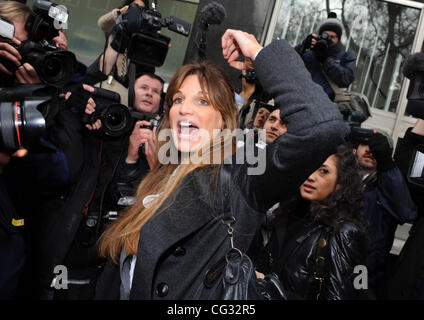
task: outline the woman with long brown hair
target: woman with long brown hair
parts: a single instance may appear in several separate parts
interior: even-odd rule
[[[139,186],[136,203],[125,212],[120,217],[101,237],[100,252],[109,259],[99,283],[97,294],[97,299],[193,299],[196,290],[202,283],[206,270],[221,259],[230,246],[226,228],[222,223],[222,197],[229,196],[235,213],[234,238],[236,248],[246,251],[260,223],[261,213],[295,190],[343,140],[346,127],[337,108],[311,80],[296,52],[283,40],[262,48],[253,35],[238,30],[227,30],[222,38],[223,55],[230,65],[238,69],[255,68],[262,85],[275,97],[276,105],[280,107],[282,116],[287,122],[288,132],[266,148],[266,158],[261,158],[254,164],[250,161],[240,162],[239,149],[232,157],[228,157],[226,146],[232,143],[231,133],[237,128],[237,111],[234,99],[234,89],[224,71],[214,63],[202,62],[186,65],[180,68],[173,77],[167,90],[166,101],[170,107],[159,135],[158,160],[156,165]],[[231,174],[232,187],[229,195],[221,195],[219,189],[222,166],[227,166]],[[248,169],[261,166],[264,172],[258,175]],[[171,161],[173,150],[177,150],[179,162]],[[161,142],[161,132],[170,132],[167,140]],[[221,164],[210,161],[217,153]],[[197,154],[201,161],[193,161],[193,154]],[[241,55],[245,56],[243,61],[235,60]]]

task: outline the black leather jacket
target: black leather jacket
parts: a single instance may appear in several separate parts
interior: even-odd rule
[[[282,237],[281,232],[274,232],[267,246],[274,261],[265,272],[273,271],[277,273],[285,290],[289,293],[288,296],[297,299],[316,299],[316,295],[320,292],[319,300],[339,300],[364,298],[364,291],[354,289],[354,278],[360,274],[353,273],[355,266],[365,265],[369,244],[368,236],[364,228],[355,222],[339,219],[336,228],[313,221],[311,217],[303,217],[291,216],[288,221],[286,217],[278,217],[276,223],[276,228],[281,231],[282,224],[287,228]],[[321,291],[319,289],[319,281],[314,278],[314,272],[317,272],[316,265],[317,256],[323,256],[325,260],[322,273],[324,279]],[[326,246],[318,252],[318,241],[323,238],[326,242]]]

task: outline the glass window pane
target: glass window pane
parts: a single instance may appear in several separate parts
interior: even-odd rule
[[[103,15],[115,8],[119,8],[123,1],[121,0],[53,0],[54,3],[65,6],[70,13],[69,18],[68,28],[66,32],[68,40],[68,49],[74,53],[80,61],[88,66],[103,52],[105,43],[105,36],[103,32],[97,24],[98,19]],[[34,0],[27,1],[27,5],[32,8]]]
[[[68,28],[66,32],[68,39],[69,50],[73,52],[79,60],[88,66],[103,52],[105,43],[105,36],[103,32],[97,24],[98,19],[103,15],[115,8],[120,8],[124,0],[53,0],[54,3],[66,6],[70,13]],[[156,70],[160,75],[171,76],[181,66],[186,50],[189,38],[170,31],[166,28],[163,28],[161,33],[171,38],[171,47],[168,52],[164,65]],[[164,18],[174,16],[193,24],[198,4],[194,1],[159,0],[158,3],[158,9]],[[27,5],[32,8],[34,0],[28,0]]]
[[[283,2],[274,34],[273,39],[282,38],[286,39],[294,46],[301,43],[310,33],[316,32],[320,23],[326,19],[328,12],[332,11],[337,13],[344,26],[342,41],[348,51],[354,54],[357,59],[357,67],[354,81],[349,90],[363,93],[367,96],[372,107],[392,112],[396,112],[400,96],[401,86],[404,79],[401,68],[406,56],[410,54],[418,25],[421,10],[383,1],[371,0],[330,0],[326,1],[316,0],[288,0]]]

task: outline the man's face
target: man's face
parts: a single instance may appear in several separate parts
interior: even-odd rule
[[[68,42],[67,37],[63,30],[59,30],[58,32],[58,36],[52,39],[56,46],[62,50],[67,51],[68,49]]]
[[[368,173],[370,173],[374,172],[377,168],[377,162],[370,151],[369,146],[364,144],[359,144],[359,145],[356,150],[354,148],[354,152],[356,155],[358,163],[362,169]]]
[[[266,120],[270,113],[267,108],[261,107],[258,111],[255,118],[253,125],[254,127],[258,129],[262,129]]]
[[[330,37],[332,40],[332,46],[337,44],[339,41],[339,39],[337,35],[334,31],[325,31]]]
[[[281,110],[277,109],[270,114],[265,123],[263,128],[266,130],[266,143],[269,144],[271,143],[281,135],[287,132],[287,127],[285,123],[280,119],[280,111]]]
[[[137,111],[147,113],[157,113],[159,109],[161,97],[162,87],[162,83],[158,79],[152,78],[147,75],[143,75],[137,79],[134,86],[135,96],[135,101],[134,106]]]

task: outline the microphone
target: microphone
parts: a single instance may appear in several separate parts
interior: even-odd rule
[[[201,28],[206,30],[207,29],[209,25],[214,25],[214,24],[218,25],[221,24],[226,17],[226,11],[223,5],[215,1],[212,1],[212,2],[203,7],[200,13],[200,20]]]
[[[199,19],[200,20],[199,27],[200,30],[197,32],[196,39],[196,44],[198,51],[198,57],[201,61],[206,59],[206,34],[208,30],[209,25],[214,25],[214,24],[218,25],[222,23],[226,16],[226,11],[223,5],[215,1],[212,1],[203,7],[200,12]]]
[[[411,115],[417,118],[424,119],[424,52],[419,52],[414,54],[409,55],[405,61],[403,69],[403,73],[406,78],[410,79],[410,83],[407,94],[408,103],[406,108],[406,112]]]

